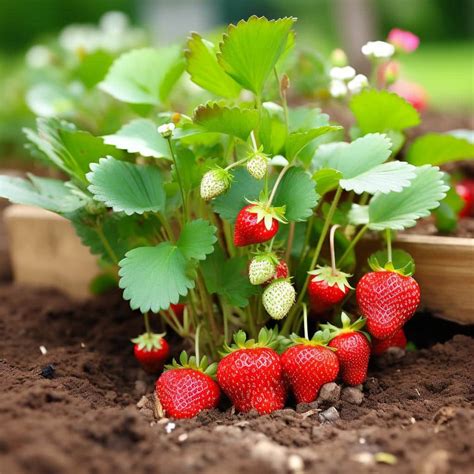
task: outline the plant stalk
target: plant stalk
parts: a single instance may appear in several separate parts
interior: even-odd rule
[[[368,225],[364,225],[359,231],[353,239],[350,244],[346,249],[343,255],[342,255],[336,265],[340,268],[349,254],[367,230],[368,229]]]
[[[173,148],[171,138],[170,136],[167,140],[171,156],[175,167],[178,183],[180,190],[183,206],[183,226],[185,225],[188,214],[187,209],[187,201],[185,197],[184,189],[180,173],[175,154]]]

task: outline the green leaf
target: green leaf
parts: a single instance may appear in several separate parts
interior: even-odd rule
[[[320,108],[308,107],[289,108],[289,128],[290,132],[303,131],[309,129],[318,128],[329,125],[329,115],[322,112]]]
[[[288,44],[288,38],[292,27],[297,19],[291,18],[284,18],[276,20],[268,20],[263,17],[252,16],[247,21],[243,20],[239,21],[237,25],[229,25],[226,33],[223,38],[218,55],[218,62],[227,73],[237,82],[245,88],[260,96],[266,81]]]
[[[34,149],[38,152],[52,164],[56,166],[85,186],[88,184],[85,174],[89,171],[90,164],[98,162],[101,157],[108,155],[120,157],[120,153],[111,146],[105,145],[100,137],[96,137],[87,132],[76,130],[74,125],[64,121],[53,119],[37,118],[37,130],[28,129],[24,129],[25,134],[31,143]]]
[[[258,112],[254,109],[245,109],[237,107],[229,107],[220,102],[212,102],[199,106],[194,112],[193,120],[195,124],[199,126],[204,132],[218,133],[222,133],[234,136],[246,140],[252,130],[256,129],[258,122]]]
[[[284,116],[282,107],[272,102],[263,103],[261,120],[259,130],[259,138],[264,148],[264,152],[272,156],[283,153],[287,134],[286,125],[284,121]]]
[[[235,220],[240,210],[248,204],[248,200],[257,200],[261,191],[262,191],[264,182],[255,180],[244,168],[237,168],[233,173],[234,177],[230,189],[224,194],[218,197],[213,200],[213,210],[217,213],[224,219],[233,223]]]
[[[35,206],[61,214],[71,212],[83,205],[83,202],[75,195],[71,191],[63,181],[47,178],[40,178],[29,174],[29,179],[7,176],[0,176],[0,197],[5,198],[14,203]]]
[[[103,80],[114,60],[113,55],[103,50],[99,50],[87,54],[81,61],[76,71],[78,77],[86,87],[90,89]]]
[[[184,62],[181,49],[175,45],[157,49],[151,48],[136,49],[123,54],[114,61],[105,78],[99,85],[101,89],[119,100],[133,104],[144,104],[159,105],[166,101],[172,89],[184,70]]]
[[[98,164],[91,164],[91,173],[88,173],[87,178],[91,184],[88,188],[96,200],[103,202],[117,212],[123,211],[128,215],[135,213],[142,214],[147,211],[156,212],[164,209],[165,203],[165,194],[161,172],[155,167],[134,164],[117,160],[111,157],[100,159]]]
[[[413,226],[418,218],[429,216],[431,210],[439,206],[439,202],[445,197],[448,189],[443,180],[443,173],[436,167],[426,165],[415,169],[416,177],[411,182],[410,186],[405,188],[400,192],[391,192],[387,194],[378,194],[374,196],[370,202],[368,210],[368,224],[370,229],[377,230],[391,229],[396,230],[401,230]]]
[[[412,164],[419,166],[424,164],[441,165],[454,161],[474,158],[474,144],[465,139],[456,137],[448,134],[429,133],[418,138],[413,142],[408,151],[407,156],[407,161]]]
[[[314,129],[298,132],[293,132],[288,135],[286,141],[286,158],[290,161],[294,159],[298,154],[301,151],[312,141],[317,138],[327,133],[337,131],[343,128],[339,126],[323,126]]]
[[[187,49],[185,50],[186,68],[191,77],[192,81],[207,90],[222,97],[232,98],[237,96],[242,88],[226,73],[218,63],[213,44],[205,40],[196,33],[192,33],[187,43]]]
[[[120,278],[119,287],[124,289],[123,295],[124,299],[129,300],[132,309],[138,309],[143,313],[149,311],[156,312],[168,308],[171,303],[175,304],[179,302],[180,296],[184,296],[196,285],[190,275],[190,264],[178,247],[167,241],[154,247],[139,247],[128,252],[123,260],[119,262],[120,267],[119,274]]]
[[[342,176],[340,172],[336,170],[328,168],[324,168],[317,171],[313,174],[313,179],[316,184],[316,192],[321,196],[325,195],[328,192],[336,189]]]
[[[202,219],[198,219],[187,223],[186,224],[181,232],[177,245],[185,257],[189,259],[205,260],[207,255],[212,253],[214,249],[214,243],[218,240],[215,234],[217,229],[208,222]]]
[[[282,206],[286,206],[285,217],[288,221],[293,221],[295,222],[304,221],[312,215],[313,209],[316,205],[318,201],[318,196],[315,189],[315,184],[310,175],[304,170],[298,167],[293,167],[288,169],[281,181],[274,198],[273,205],[278,207]]]
[[[258,291],[256,287],[250,284],[247,273],[247,259],[244,257],[237,257],[226,260],[221,247],[216,247],[215,252],[208,257],[205,261],[201,263],[201,269],[208,292],[212,294],[218,294],[224,297],[231,306],[244,307],[248,305],[248,299]]]
[[[354,95],[350,103],[350,107],[355,117],[361,131],[365,134],[373,132],[383,132],[391,130],[401,131],[407,128],[419,125],[420,121],[420,116],[414,107],[404,99],[396,94],[384,90],[368,89],[356,95]]]
[[[459,213],[463,207],[464,202],[453,187],[450,187],[445,198],[441,201],[440,206],[433,211],[435,218],[436,226],[438,231],[447,233],[452,232],[457,228],[458,218]],[[449,184],[449,180],[447,180],[445,184]]]
[[[399,191],[410,184],[410,180],[415,176],[413,167],[403,162],[396,161],[384,163],[390,155],[390,142],[385,135],[376,133],[366,135],[350,143],[333,143],[319,146],[313,161],[316,167],[320,169],[334,169],[343,174],[339,184],[343,189],[359,194],[366,192],[373,194],[377,192],[387,193],[393,191]]]
[[[166,140],[158,132],[155,123],[147,119],[135,119],[124,126],[114,134],[103,136],[104,143],[114,146],[119,149],[128,151],[130,153],[137,153],[145,157],[164,158],[169,159],[170,151]]]

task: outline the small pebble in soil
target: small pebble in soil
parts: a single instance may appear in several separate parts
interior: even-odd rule
[[[304,462],[302,457],[296,454],[291,454],[288,458],[287,464],[289,472],[290,471],[296,474],[302,473],[304,470]]]
[[[340,417],[338,410],[334,407],[331,407],[326,410],[320,413],[319,416],[321,422],[332,422],[338,420]]]
[[[181,433],[183,434],[179,435],[178,440],[179,442],[183,442],[187,440],[188,438],[188,434],[186,433]]]
[[[323,385],[320,390],[318,398],[318,403],[324,403],[328,404],[329,403],[333,404],[337,402],[340,398],[341,388],[338,384],[332,382]]]
[[[316,401],[309,403],[299,403],[296,407],[296,412],[299,413],[304,413],[310,411],[314,411],[318,409],[318,402]]]
[[[359,405],[363,402],[364,396],[363,392],[354,387],[346,387],[342,389],[341,398],[342,400],[352,404]]]
[[[40,375],[44,378],[49,379],[50,379],[54,378],[55,374],[55,367],[51,364],[45,365],[47,366],[42,367]]]
[[[41,345],[40,347],[39,345],[39,349],[42,355],[46,355],[48,351],[47,350],[45,346]]]
[[[411,424],[415,424],[416,423],[416,419],[414,417],[410,417],[410,420]]]
[[[172,422],[170,422],[166,424],[165,429],[166,433],[170,434],[176,428],[176,424]]]
[[[360,437],[359,440],[359,444],[364,444],[366,443],[366,439],[362,437]]]

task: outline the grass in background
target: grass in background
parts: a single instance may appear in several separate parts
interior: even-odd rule
[[[416,52],[403,58],[402,75],[408,79],[419,83],[424,87],[429,95],[430,104],[434,107],[450,110],[454,109],[474,112],[474,48],[473,43],[464,43],[442,44],[422,44]]]

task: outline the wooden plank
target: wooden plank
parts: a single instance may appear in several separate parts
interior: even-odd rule
[[[422,298],[422,305],[438,316],[463,324],[474,324],[474,239],[438,236],[430,236],[406,234],[407,235],[399,235],[394,243],[394,248],[400,248],[411,254],[416,264],[416,270],[415,277],[420,285]],[[361,251],[359,256],[364,259],[372,252],[381,248],[380,242],[372,238],[361,241]]]
[[[34,207],[19,205],[11,205],[4,210],[4,220],[9,238],[10,255],[15,283],[39,287],[54,288],[64,292],[74,298],[83,299],[91,296],[89,289],[90,282],[99,272],[97,260],[81,242],[68,220],[51,212]]]

